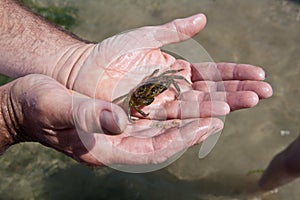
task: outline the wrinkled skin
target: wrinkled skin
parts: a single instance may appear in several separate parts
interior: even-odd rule
[[[249,65],[225,63],[207,63],[191,64],[185,61],[176,59],[170,55],[163,52],[159,49],[162,45],[175,42],[179,42],[192,36],[205,27],[206,20],[204,16],[200,14],[189,18],[176,20],[161,26],[145,27],[111,37],[96,45],[91,45],[80,58],[81,66],[74,66],[71,74],[67,74],[69,82],[65,81],[67,87],[89,96],[102,99],[107,101],[111,101],[127,92],[131,88],[135,87],[145,76],[150,75],[159,65],[161,71],[183,68],[181,75],[192,82],[192,87],[185,88],[182,93],[180,102],[175,99],[176,91],[166,90],[163,95],[158,96],[153,103],[145,108],[143,112],[149,112],[151,120],[143,119],[139,120],[133,125],[128,125],[120,136],[108,137],[104,135],[90,136],[98,143],[105,141],[106,145],[89,147],[90,151],[103,163],[122,163],[137,164],[162,162],[175,153],[206,138],[209,133],[220,130],[223,125],[218,119],[209,117],[222,116],[228,114],[230,110],[253,107],[258,103],[259,99],[267,98],[272,95],[272,90],[269,84],[263,82],[265,75],[261,68]],[[153,135],[152,123],[167,123],[168,129],[161,128]],[[181,130],[174,129],[172,124],[178,124]],[[109,153],[101,155],[105,148]],[[157,125],[154,127],[165,127],[165,125]],[[173,123],[172,119],[177,119],[176,123]],[[125,89],[119,86],[126,85]],[[154,121],[162,119],[167,121]],[[113,158],[107,156],[113,154]],[[137,138],[136,135],[143,136]],[[184,138],[189,135],[189,139]]]
[[[17,136],[18,142],[25,141],[36,141],[62,152],[76,160],[90,165],[113,164],[117,163],[130,164],[142,164],[163,162],[166,158],[187,147],[202,141],[210,134],[223,128],[222,121],[212,118],[188,120],[183,120],[177,123],[170,122],[156,122],[148,120],[139,120],[138,123],[127,125],[127,118],[125,112],[118,106],[101,100],[93,99],[80,95],[68,90],[54,80],[49,77],[41,75],[29,75],[18,79],[0,88],[2,102],[10,102],[10,107],[15,115],[5,116],[10,119],[18,119],[18,125],[14,124],[10,124],[11,128],[23,130],[22,134]],[[102,134],[107,132],[117,134],[121,132],[122,134],[113,136],[106,134]],[[134,158],[127,155],[135,155]],[[152,128],[156,126],[161,128]],[[113,118],[117,115],[117,119]]]
[[[207,63],[191,64],[182,60],[177,60],[170,55],[159,50],[164,45],[185,40],[193,36],[203,29],[206,23],[205,15],[199,14],[188,18],[175,20],[169,23],[159,26],[145,27],[111,37],[98,44],[88,44],[77,41],[73,44],[67,46],[67,51],[58,55],[61,60],[56,60],[54,54],[48,55],[45,51],[35,59],[27,55],[22,57],[21,63],[29,68],[22,71],[6,72],[17,76],[23,76],[29,73],[42,73],[54,79],[40,75],[31,75],[23,77],[3,87],[2,90],[6,90],[12,100],[15,114],[11,114],[18,123],[18,134],[16,142],[23,141],[36,141],[53,148],[81,162],[91,165],[114,164],[118,163],[127,164],[142,164],[162,162],[179,151],[202,141],[211,134],[216,132],[223,128],[223,122],[214,117],[226,115],[233,110],[254,107],[260,99],[267,98],[272,95],[272,90],[269,84],[263,82],[265,75],[261,68],[249,65],[229,63]],[[176,91],[168,90],[151,104],[147,108],[151,110],[150,117],[153,120],[141,119],[134,124],[129,124],[125,113],[119,106],[109,103],[113,99],[125,93],[127,88],[133,88],[144,77],[151,74],[159,64],[161,71],[183,68],[181,75],[192,82],[191,87],[183,89],[180,101],[176,101]],[[126,88],[120,87],[126,81]],[[19,59],[15,55],[9,59]],[[58,51],[65,51],[62,47]],[[63,44],[63,39],[58,41]],[[48,43],[44,42],[39,47]],[[60,81],[61,85],[54,80]]]
[[[215,110],[216,116],[227,114],[229,110],[233,110],[252,107],[256,105],[259,99],[267,98],[272,95],[272,89],[269,84],[262,81],[265,77],[265,73],[261,68],[249,65],[229,63],[198,63],[191,64],[187,62],[173,57],[161,51],[159,47],[171,43],[180,42],[193,36],[203,29],[206,23],[206,18],[202,13],[188,18],[175,20],[169,23],[159,26],[152,26],[144,27],[128,32],[117,35],[107,39],[96,45],[88,44],[83,54],[80,54],[80,58],[76,65],[69,70],[63,70],[73,72],[59,75],[66,80],[61,80],[68,88],[84,94],[91,97],[99,98],[103,100],[110,101],[128,92],[130,88],[134,88],[145,76],[150,75],[159,65],[161,71],[183,68],[184,70],[180,75],[184,76],[187,80],[191,80],[192,87],[183,90],[182,101],[176,101],[174,91],[167,92],[150,105],[144,112],[151,110],[153,114],[150,117],[155,119],[170,118],[204,117],[209,115],[212,106]],[[199,106],[199,111],[190,116],[180,116],[179,112],[175,115],[174,110],[178,110],[182,109],[189,110]],[[160,116],[155,105],[160,104],[163,109],[166,110],[165,116]],[[54,71],[62,71],[61,68],[69,68],[71,66],[57,65]],[[194,98],[186,98],[192,94],[195,94],[202,99]],[[215,96],[210,95],[210,92],[218,92]],[[213,99],[208,103],[209,98]],[[201,103],[206,104],[201,107]],[[58,80],[60,78],[53,77]],[[125,88],[121,86],[125,84]]]

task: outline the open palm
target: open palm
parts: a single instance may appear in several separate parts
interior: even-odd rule
[[[68,72],[60,75],[67,78],[64,84],[68,88],[96,99],[74,95],[53,80],[33,76],[29,78],[33,81],[25,81],[21,84],[15,84],[27,91],[30,87],[35,89],[25,102],[38,99],[35,105],[40,109],[31,113],[39,113],[28,118],[35,117],[34,120],[29,120],[25,122],[24,126],[32,128],[38,136],[27,132],[27,137],[63,152],[77,160],[91,165],[110,164],[142,164],[162,162],[179,151],[202,141],[211,134],[223,129],[223,121],[212,117],[227,114],[230,110],[251,107],[257,104],[259,98],[268,98],[272,93],[271,87],[263,81],[265,72],[260,68],[249,65],[242,65],[223,63],[209,63],[191,64],[185,61],[176,59],[168,54],[161,52],[159,48],[163,45],[188,39],[201,30],[205,25],[205,16],[197,15],[192,17],[175,21],[158,27],[146,27],[112,37],[96,45],[88,44],[86,50]],[[150,106],[144,107],[149,111],[151,119],[141,119],[133,123],[129,123],[125,112],[119,107],[108,102],[126,93],[139,84],[146,76],[151,74],[157,67],[161,72],[171,69],[185,69],[179,73],[190,81],[191,85],[177,81],[182,91],[180,99],[176,99],[176,90],[171,88],[160,95],[156,99]],[[24,96],[15,94],[17,98],[24,98]],[[44,80],[48,84],[41,84]],[[65,102],[62,106],[61,102]]]
[[[156,97],[154,102],[150,105],[144,108],[146,113],[150,113],[149,117],[153,119],[186,118],[193,118],[225,115],[231,110],[252,107],[258,103],[259,98],[268,98],[272,93],[272,89],[267,83],[263,82],[265,74],[261,68],[249,65],[229,63],[204,63],[192,64],[182,60],[176,59],[172,56],[161,51],[160,47],[167,44],[179,42],[188,39],[203,29],[206,23],[206,19],[204,15],[200,14],[184,19],[178,19],[166,24],[159,26],[150,26],[141,28],[111,37],[98,44],[94,45],[89,44],[87,49],[76,64],[73,67],[70,74],[66,74],[67,79],[66,86],[71,89],[79,92],[91,97],[101,99],[106,101],[110,101],[131,91],[156,69],[158,69],[162,72],[171,69],[185,69],[177,75],[185,76],[187,80],[191,80],[191,85],[187,86],[183,81],[178,80],[182,93],[180,101],[175,101],[176,90],[172,87],[167,91]]]

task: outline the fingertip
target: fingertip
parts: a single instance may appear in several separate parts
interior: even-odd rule
[[[240,101],[240,103],[244,104],[241,106],[244,108],[249,108],[253,107],[257,105],[259,101],[259,97],[258,96],[255,92],[249,91],[248,92],[244,94],[244,95]]]
[[[207,20],[206,16],[204,15],[206,14],[200,13],[192,16],[191,15],[192,21],[192,23],[197,27],[201,27],[202,30],[206,24]]]
[[[261,90],[261,98],[268,98],[272,96],[273,94],[273,90],[270,84],[266,83],[265,82],[265,86],[261,88],[262,92]]]
[[[264,99],[268,98],[272,96],[273,92],[271,85],[263,81],[258,81],[260,82],[254,82],[251,84],[250,84],[248,89],[255,92],[258,96],[260,99]]]
[[[195,142],[194,144],[198,144],[202,142],[207,138],[212,135],[219,132],[224,128],[224,124],[222,120],[217,118],[207,118],[203,119],[200,119],[199,122],[199,126],[200,130],[202,128],[203,130],[203,123],[206,123],[207,125],[207,129],[205,133],[204,134],[199,131],[198,133],[199,137],[198,138]],[[205,120],[206,122],[202,121]]]
[[[115,110],[114,111],[114,118],[117,123],[119,128],[119,132],[117,132],[118,134],[124,132],[124,131],[126,128],[129,122],[128,121],[127,115],[126,115],[124,111],[121,107],[117,106],[119,108]]]
[[[176,19],[171,22],[164,25],[163,26],[169,28],[167,29],[172,29],[177,32],[177,37],[179,36],[178,41],[173,41],[176,42],[177,42],[188,39],[192,37],[196,34],[198,33],[205,27],[206,23],[206,17],[204,14],[200,13],[189,17],[178,19]]]
[[[220,131],[224,128],[224,123],[221,119],[217,118],[211,118],[212,122],[211,123],[212,126],[211,131],[212,135],[214,133],[216,133]]]
[[[237,66],[241,66],[240,71],[242,71],[244,67],[245,70],[244,73],[242,73],[241,79],[249,79],[261,81],[265,80],[265,76],[266,76],[264,69],[258,66],[255,66],[247,64],[241,64]]]
[[[183,33],[191,37],[198,33],[202,30],[203,30],[207,22],[207,18],[206,17],[203,13],[199,13],[199,14],[194,15],[190,17],[189,17],[185,19],[191,23],[185,23],[183,24],[185,27],[185,32]]]
[[[127,118],[123,110],[117,106],[112,105],[113,109],[111,111],[109,110],[103,110],[100,114],[100,122],[102,131],[106,134],[112,135],[116,135],[122,133],[125,129],[128,123]]]
[[[224,102],[220,101],[222,102],[218,102],[220,110],[219,113],[220,111],[219,115],[220,114],[219,116],[223,116],[228,114],[229,112],[230,114],[230,105],[229,107],[228,103]]]
[[[101,130],[106,134],[117,134],[121,132],[118,122],[118,117],[111,112],[109,111],[105,110],[101,112],[100,117]]]
[[[222,109],[223,107],[221,116],[226,115],[230,113],[230,107],[228,103],[224,102],[222,102]]]
[[[265,80],[265,76],[266,76],[265,72],[261,67],[257,67],[257,76],[259,80]]]

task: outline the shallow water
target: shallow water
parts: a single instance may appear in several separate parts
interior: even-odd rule
[[[163,1],[157,0],[147,1],[127,0],[123,1],[117,0],[106,1],[102,0],[75,0],[61,1],[55,0],[57,4],[66,3],[79,9],[79,24],[71,31],[88,40],[100,41],[110,36],[126,30],[146,25],[160,24],[176,18],[187,16],[200,12],[206,13],[208,20],[208,24],[205,30],[194,38],[209,52],[215,62],[222,61],[244,63],[249,63],[264,67],[267,73],[267,81],[273,86],[274,94],[272,98],[262,101],[256,108],[234,112],[226,118],[225,127],[217,144],[211,153],[200,161],[197,156],[199,146],[194,147],[189,150],[178,160],[165,169],[155,172],[144,174],[130,174],[119,172],[106,168],[94,170],[80,165],[60,154],[36,144],[31,143],[14,146],[4,155],[0,159],[0,199],[112,199],[173,199],[264,199],[268,200],[287,199],[298,199],[300,182],[299,180],[280,188],[273,194],[256,194],[256,182],[261,174],[257,173],[246,175],[251,170],[264,169],[275,154],[285,148],[300,132],[299,120],[300,116],[300,83],[298,79],[300,74],[300,6],[299,1],[269,0],[225,0],[221,1],[211,0],[195,0]]]

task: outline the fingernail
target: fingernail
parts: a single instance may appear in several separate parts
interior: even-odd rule
[[[204,20],[202,19],[205,19],[205,15],[203,14],[199,14],[197,15],[196,15],[192,23],[195,25],[199,25],[200,22]]]
[[[112,112],[105,110],[101,112],[100,117],[100,121],[101,127],[104,133],[112,135],[121,133],[121,130],[118,123],[119,122],[118,117],[116,114],[115,116]]]
[[[262,68],[258,68],[258,70],[257,74],[260,80],[265,80],[266,76],[265,72]]]

